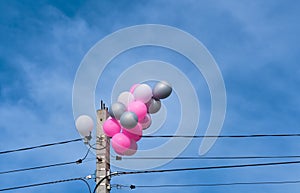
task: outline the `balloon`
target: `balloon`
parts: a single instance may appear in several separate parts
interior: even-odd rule
[[[106,135],[110,137],[113,137],[115,134],[120,133],[121,129],[121,126],[117,120],[113,118],[110,118],[106,120],[103,125],[103,130]]]
[[[124,153],[129,150],[129,149],[124,152],[121,152],[117,149],[115,149],[113,148],[115,152],[119,155],[124,156],[125,154]]]
[[[134,90],[133,93],[135,100],[140,101],[144,103],[146,103],[151,99],[152,95],[152,90],[150,86],[146,84],[142,84],[138,85]]]
[[[131,139],[136,140],[134,141],[139,141],[141,139],[142,135],[142,128],[141,124],[138,123],[137,126],[131,129],[122,129],[122,131],[125,135]]]
[[[137,115],[133,112],[126,111],[128,112],[123,113],[120,119],[120,122],[123,127],[129,129],[133,128],[137,125],[138,121],[138,119]]]
[[[76,120],[75,124],[77,129],[80,134],[80,135],[85,136],[89,136],[94,126],[94,122],[93,122],[92,118],[87,115],[83,115],[79,116]]]
[[[114,135],[111,140],[113,149],[117,152],[122,153],[123,153],[130,148],[131,143],[129,138],[125,135],[122,133],[118,133]]]
[[[130,156],[134,155],[136,153],[138,145],[137,147],[137,145],[136,141],[132,140],[131,139],[131,144],[128,150],[126,150],[123,154],[123,155]]]
[[[143,129],[144,130],[150,127],[150,126],[152,122],[151,116],[148,114],[146,114],[145,118],[139,122],[141,125]]]
[[[130,102],[132,103],[128,104],[128,111],[134,112],[137,116],[139,121],[141,121],[143,118],[144,120],[144,118],[147,113],[147,108],[145,104],[143,102],[139,101],[133,101],[135,102]]]
[[[109,110],[109,112],[110,116],[118,120],[119,120],[122,114],[126,111],[126,106],[122,103],[118,102],[113,104],[112,104]]]
[[[148,113],[153,114],[159,111],[161,107],[161,103],[160,99],[157,99],[153,98],[146,104],[148,109]]]
[[[142,125],[140,123],[136,123],[138,124],[133,128],[129,129],[123,128],[123,131],[127,131],[133,134],[140,135],[142,135]]]
[[[134,84],[130,89],[130,93],[133,93],[136,87],[140,85],[141,84]]]
[[[142,135],[139,135],[131,133],[127,130],[123,130],[123,133],[129,138],[137,142],[138,141],[142,138]]]
[[[119,95],[119,96],[117,101],[121,103],[123,103],[127,108],[127,105],[133,101],[134,101],[134,97],[133,94],[127,91],[123,92]]]
[[[154,87],[152,93],[153,93],[153,97],[157,99],[162,99],[166,98],[170,95],[172,91],[172,87],[171,86],[168,82],[164,81],[161,81],[157,83]]]

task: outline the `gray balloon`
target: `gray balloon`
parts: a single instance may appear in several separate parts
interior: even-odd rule
[[[110,108],[109,111],[110,116],[118,120],[119,120],[121,116],[126,110],[126,109],[125,105],[119,102],[115,102],[117,103],[113,103]]]
[[[170,95],[172,91],[172,87],[168,82],[164,81],[161,81],[157,83],[154,87],[152,91],[153,95],[154,98],[158,99],[162,99],[166,98]]]
[[[161,103],[160,99],[157,99],[153,98],[146,104],[148,109],[148,113],[153,114],[159,111],[161,107]]]
[[[123,113],[120,119],[120,122],[123,127],[129,129],[133,128],[137,125],[138,121],[138,119],[137,115],[133,112],[126,111],[128,112]]]

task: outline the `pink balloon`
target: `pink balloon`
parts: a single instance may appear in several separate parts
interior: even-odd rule
[[[146,114],[146,115],[143,120],[142,120],[139,122],[141,125],[143,129],[144,130],[150,127],[150,126],[152,122],[151,116],[148,114]]]
[[[135,88],[141,84],[134,84],[130,89],[130,93],[133,93]]]
[[[129,156],[131,156],[135,154],[137,150],[138,147],[136,141],[132,140],[131,139],[131,144],[129,149],[124,152],[124,155]]]
[[[123,128],[123,130],[126,130],[131,133],[139,135],[140,134],[142,134],[142,125],[140,123],[136,123],[138,124],[133,128],[131,129]]]
[[[142,135],[142,128],[141,124],[138,123],[137,126],[132,129],[127,129],[123,128],[122,131],[125,135],[131,139],[132,139],[137,142],[138,141],[141,139]]]
[[[116,153],[120,154],[120,153],[122,154],[123,153],[130,148],[131,142],[130,143],[130,138],[125,135],[126,134],[120,133],[118,133],[114,135],[111,140],[113,149],[117,152]]]
[[[115,134],[120,133],[121,129],[121,126],[117,120],[113,118],[110,118],[106,120],[103,125],[103,130],[106,135],[110,137],[113,137]]]
[[[127,150],[124,152],[120,152],[117,150],[113,148],[115,152],[119,155],[124,156],[126,154],[123,154],[127,151],[129,150]]]
[[[138,117],[139,122],[140,121],[143,120],[147,113],[147,107],[143,102],[139,101],[134,101],[128,104],[128,111],[134,112]]]

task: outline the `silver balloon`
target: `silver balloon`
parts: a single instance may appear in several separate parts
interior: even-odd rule
[[[162,99],[166,98],[170,95],[172,91],[172,87],[168,82],[164,81],[161,81],[157,83],[154,87],[152,91],[153,93],[153,97],[157,99]]]
[[[136,114],[132,112],[126,111],[128,112],[123,113],[120,119],[120,121],[121,125],[125,128],[130,129],[134,128],[137,124],[138,122],[138,118]]]
[[[160,99],[157,99],[153,98],[146,104],[148,109],[148,113],[153,114],[159,111],[161,107],[161,103]]]
[[[109,112],[110,116],[118,120],[119,120],[121,116],[126,110],[126,106],[123,104],[119,102],[115,102],[117,103],[113,103],[109,109]]]

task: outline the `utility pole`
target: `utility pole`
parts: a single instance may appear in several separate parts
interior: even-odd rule
[[[110,175],[110,142],[109,138],[105,135],[102,128],[103,128],[103,124],[108,117],[108,110],[102,100],[101,101],[101,105],[99,110],[97,110],[97,125],[96,138],[97,136],[96,143],[96,154],[97,158],[96,165],[96,185],[102,179]],[[110,183],[110,177],[107,178],[101,182],[97,188],[96,193],[109,193],[111,188]]]

